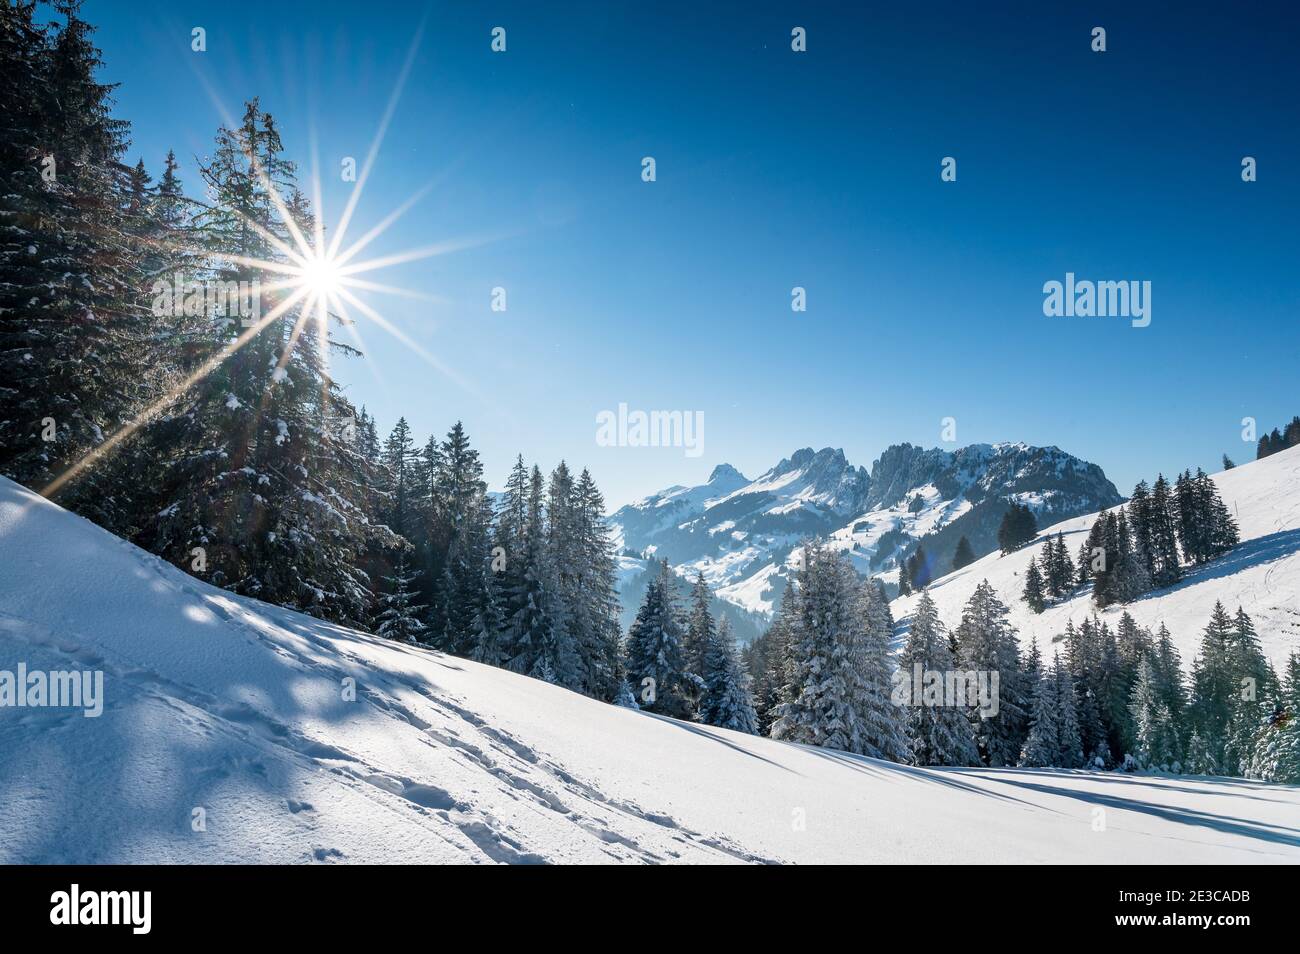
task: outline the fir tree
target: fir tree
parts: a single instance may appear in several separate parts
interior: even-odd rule
[[[928,591],[923,591],[914,612],[907,642],[899,659],[899,679],[906,679],[910,687],[907,700],[906,727],[912,763],[918,765],[978,765],[979,757],[970,723],[961,707],[947,705],[941,693],[942,685],[930,688],[933,694],[930,698],[912,698],[918,673],[937,673],[940,680],[956,669],[936,607]]]
[[[952,569],[955,571],[963,568],[974,562],[977,558],[967,537],[963,534],[959,540],[952,561]]]
[[[698,709],[706,687],[705,661],[706,649],[714,638],[715,626],[710,610],[711,593],[701,570],[697,575],[690,594],[690,609],[683,641],[683,656],[685,689],[690,697],[693,709]]]
[[[382,610],[376,618],[377,635],[405,642],[415,643],[420,641],[428,628],[419,619],[421,613],[426,607],[415,604],[411,585],[419,575],[419,571],[408,571],[406,556],[404,552],[399,556],[393,575],[383,578],[388,585],[388,592],[381,597]]]
[[[1216,602],[1210,621],[1203,633],[1200,652],[1193,665],[1190,716],[1197,743],[1189,753],[1190,771],[1199,774],[1226,774],[1228,737],[1237,685],[1230,655],[1230,647],[1233,636],[1233,622],[1221,604]]]
[[[1046,605],[1043,593],[1043,579],[1037,564],[1036,558],[1032,558],[1026,570],[1025,583],[1022,598],[1035,614],[1042,613]]]
[[[1057,764],[1061,751],[1061,742],[1058,728],[1059,694],[1058,683],[1053,672],[1044,677],[1040,676],[1034,695],[1034,702],[1030,713],[1028,733],[1020,754],[1019,765],[1026,767],[1051,767]]]
[[[724,616],[714,630],[711,626],[706,638],[703,665],[704,691],[699,720],[707,724],[750,734],[758,732],[757,720],[748,684],[748,680],[737,653],[729,621]]]
[[[1015,631],[1006,619],[1007,609],[988,582],[981,581],[965,606],[960,624],[955,633],[959,651],[958,668],[984,673],[997,673],[999,678],[998,710],[996,716],[986,718],[974,710],[970,713],[973,728],[982,758],[990,767],[1016,765],[1026,737],[1028,714],[1024,708],[1027,695],[1023,686]]]
[[[683,629],[672,574],[665,561],[647,588],[645,596],[628,634],[626,667],[627,679],[642,709],[680,719],[688,719],[690,715],[690,700],[684,685],[684,662],[682,652]]]
[[[1136,681],[1132,691],[1130,704],[1135,730],[1134,756],[1143,767],[1167,770],[1177,759],[1178,742],[1172,716],[1162,698],[1157,671],[1147,656],[1143,656],[1138,666]]]

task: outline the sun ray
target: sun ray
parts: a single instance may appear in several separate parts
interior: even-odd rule
[[[345,288],[339,287],[336,292],[382,329],[407,346],[435,369],[470,393],[478,396],[478,390],[438,359],[372,308]]]
[[[390,96],[375,136],[370,146],[360,174],[351,192],[326,254],[330,258],[337,254],[377,156],[416,57],[428,19],[428,7],[425,12],[414,34],[394,89]]]
[[[345,266],[338,269],[338,273],[342,278],[358,273],[443,255],[472,248],[480,247],[507,237],[507,234],[455,240],[451,240]]]
[[[376,292],[423,301],[431,303],[447,305],[452,303],[451,299],[445,297],[372,281],[351,276],[339,276],[338,284],[347,287]]]
[[[82,457],[40,491],[41,495],[48,498],[131,436],[141,427],[150,421],[214,369],[239,350],[265,328],[280,317],[310,290],[304,287],[296,291],[205,362],[157,401],[111,435],[102,443]]]

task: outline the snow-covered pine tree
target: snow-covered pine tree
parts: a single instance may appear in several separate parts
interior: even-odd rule
[[[392,575],[383,578],[387,586],[387,591],[380,599],[382,609],[376,618],[376,634],[404,642],[419,643],[428,629],[419,617],[426,607],[415,603],[415,592],[412,586],[421,571],[408,569],[406,552],[402,551],[399,555]]]
[[[1056,687],[1058,712],[1057,729],[1059,752],[1056,763],[1059,767],[1069,769],[1078,768],[1084,765],[1084,753],[1080,723],[1076,703],[1076,694],[1073,677],[1068,668],[1058,657],[1054,657],[1052,672]]]
[[[955,633],[959,649],[958,666],[962,669],[985,673],[999,673],[999,702],[996,716],[984,718],[975,710],[969,711],[973,729],[984,763],[993,766],[1016,765],[1027,734],[1029,714],[1024,710],[1026,695],[1023,685],[1015,631],[1007,620],[1007,608],[998,598],[992,586],[985,580],[978,585],[964,608],[960,624]]]
[[[906,727],[912,763],[918,765],[978,765],[980,761],[972,729],[963,707],[947,705],[940,688],[938,694],[929,700],[910,698],[910,706],[905,709]],[[899,659],[899,672],[915,686],[915,675],[919,665],[923,680],[926,672],[938,673],[941,680],[957,669],[936,606],[928,591],[923,591],[913,614],[907,641]]]
[[[769,736],[778,706],[787,700],[785,694],[790,682],[790,650],[799,615],[797,606],[798,592],[795,586],[789,585],[784,590],[774,621],[767,631],[747,648],[746,655],[754,685],[755,706],[761,732]]]
[[[1149,589],[1154,578],[1156,566],[1155,562],[1153,528],[1153,514],[1154,506],[1150,490],[1145,480],[1140,480],[1136,485],[1126,507],[1128,518],[1128,526],[1134,552],[1140,556],[1142,573]]]
[[[514,558],[520,562],[518,587],[510,596],[510,604],[514,609],[509,628],[511,652],[509,667],[517,672],[555,679],[554,658],[565,648],[556,629],[558,594],[547,540],[544,498],[544,482],[539,469],[534,465],[529,478],[526,523],[523,536],[523,551]]]
[[[1197,740],[1196,750],[1189,753],[1190,771],[1199,774],[1224,774],[1227,769],[1226,749],[1237,684],[1230,655],[1230,647],[1233,636],[1233,621],[1220,602],[1216,602],[1211,618],[1203,633],[1200,651],[1192,666],[1192,695],[1188,714]]]
[[[1093,567],[1099,555],[1103,564],[1107,564],[1107,558],[1105,553],[1107,514],[1101,513],[1094,522],[1085,541],[1081,546],[1078,557],[1077,576],[1078,585],[1083,586],[1090,582],[1094,583],[1095,594],[1097,582]]]
[[[1045,582],[1047,592],[1054,598],[1058,599],[1074,590],[1076,571],[1063,538],[1063,533],[1059,532],[1055,538],[1049,538],[1045,546],[1045,551],[1048,563]]]
[[[1205,532],[1206,559],[1212,559],[1225,553],[1239,543],[1239,532],[1237,524],[1231,513],[1219,495],[1214,481],[1205,473],[1198,471],[1196,479],[1196,496],[1202,509]]]
[[[1134,755],[1140,765],[1149,769],[1169,770],[1176,760],[1177,743],[1176,732],[1170,712],[1161,697],[1157,673],[1149,657],[1144,655],[1139,663],[1130,702],[1132,717],[1135,727]]]
[[[420,491],[415,476],[419,453],[415,448],[409,425],[404,416],[399,419],[383,445],[380,455],[380,485],[378,489],[382,499],[379,512],[380,519],[394,531],[409,540],[415,537],[419,522],[417,508]]]
[[[684,687],[695,711],[699,712],[706,689],[705,659],[706,649],[714,636],[715,624],[710,610],[711,592],[700,570],[693,584],[689,598],[689,607],[686,627],[683,640]]]
[[[1039,674],[1039,683],[1034,692],[1034,702],[1030,714],[1028,733],[1021,750],[1018,765],[1025,767],[1051,767],[1056,765],[1061,751],[1060,739],[1058,729],[1058,684],[1054,674],[1049,673],[1045,676]]]
[[[612,700],[625,680],[622,674],[622,651],[619,618],[621,610],[617,587],[617,564],[609,526],[605,520],[605,501],[590,474],[585,468],[580,475],[575,490],[576,533],[577,537],[576,604],[570,614],[578,640],[578,649],[584,672],[584,691],[598,699]]]
[[[1043,591],[1043,578],[1038,566],[1036,558],[1032,558],[1026,570],[1024,589],[1022,595],[1022,599],[1036,615],[1042,613],[1046,606]]]
[[[310,209],[294,186],[294,168],[284,157],[278,129],[254,99],[236,129],[220,129],[213,157],[199,168],[210,200],[194,220],[194,227],[214,265],[206,280],[246,283],[260,310],[253,315],[234,313],[227,306],[203,311],[209,337],[202,356],[210,369],[147,426],[141,438],[160,460],[155,523],[137,542],[220,586],[351,625],[366,625],[372,593],[359,557],[371,540],[398,544],[388,531],[370,524],[364,497],[364,460],[335,423],[356,413],[326,371],[320,353],[330,346],[323,327],[303,310],[302,293],[282,290],[277,273],[247,264],[255,259],[275,261],[289,233],[288,217],[303,234],[313,232]]]
[[[1231,775],[1242,775],[1253,760],[1255,740],[1261,728],[1269,719],[1280,701],[1276,676],[1263,654],[1253,622],[1239,605],[1227,643],[1227,662],[1232,676],[1233,688],[1224,754],[1224,773]]]
[[[1254,741],[1252,757],[1245,773],[1250,777],[1283,784],[1300,784],[1300,654],[1293,653],[1288,657],[1279,703],[1261,727]]]
[[[747,675],[738,656],[730,623],[726,617],[721,617],[715,629],[711,627],[707,637],[702,668],[705,686],[699,721],[707,724],[750,734],[757,734],[758,727]]]
[[[890,650],[894,628],[894,620],[886,597],[873,582],[864,582],[859,585],[861,624],[855,634],[856,642],[854,654],[861,685],[855,704],[861,729],[862,751],[869,756],[904,763],[911,759],[905,723],[906,715],[892,702],[892,683],[893,663]]]
[[[1180,580],[1182,575],[1177,543],[1178,535],[1178,519],[1173,494],[1166,480],[1161,473],[1155,482],[1148,510],[1148,521],[1151,540],[1152,582],[1155,587],[1162,588],[1172,586]]]
[[[103,448],[106,438],[126,426],[156,390],[157,375],[147,366],[154,339],[144,262],[148,249],[131,212],[131,171],[120,162],[128,141],[129,125],[111,116],[113,87],[95,79],[101,56],[93,41],[94,29],[79,16],[79,2],[56,3],[62,23],[36,26],[34,3],[4,4],[0,16],[0,75],[5,91],[0,109],[0,166],[5,170],[4,200],[0,209],[0,473],[37,488],[47,487],[70,467]],[[130,524],[109,475],[92,466],[57,488],[57,500],[118,528]]]
[[[646,594],[626,639],[626,678],[642,709],[680,719],[689,719],[690,705],[683,684],[684,662],[682,652],[683,628],[673,575],[666,562],[662,562],[656,575],[647,586]]]

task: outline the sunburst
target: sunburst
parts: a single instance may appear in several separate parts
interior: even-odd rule
[[[217,259],[279,276],[267,288],[286,293],[281,301],[158,399],[59,475],[40,492],[49,498],[112,452],[264,330],[299,307],[299,313],[277,367],[283,370],[308,321],[316,321],[322,366],[328,369],[329,319],[336,316],[364,353],[364,344],[353,311],[399,341],[437,371],[469,391],[470,385],[358,294],[372,292],[439,302],[438,297],[366,279],[367,273],[492,242],[492,237],[452,240],[355,262],[357,254],[381,236],[430,190],[432,182],[414,192],[350,246],[343,245],[418,52],[426,23],[419,23],[357,179],[338,221],[332,226],[328,243],[322,213],[320,181],[314,138],[311,184],[316,217],[310,240],[252,154],[245,154],[288,237],[289,242],[254,221],[244,219],[283,259],[278,261],[217,253]],[[195,72],[229,128],[236,128],[236,122],[196,65]]]

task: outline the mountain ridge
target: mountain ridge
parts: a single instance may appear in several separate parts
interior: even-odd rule
[[[1008,499],[1024,503],[1050,522],[1116,505],[1124,499],[1098,465],[1077,458],[1054,446],[1038,447],[1020,442],[970,445],[950,451],[905,443],[888,446],[867,468],[851,464],[841,448],[800,448],[752,480],[728,463],[716,465],[707,483],[691,487],[676,485],[622,507],[608,518],[623,555],[628,579],[651,557],[665,559],[686,577],[701,571],[719,598],[761,618],[771,615],[790,576],[790,555],[802,540],[817,536],[850,553],[859,572],[895,582],[897,563],[922,540],[931,559],[949,561],[960,537],[966,534],[978,555],[990,551]]]

